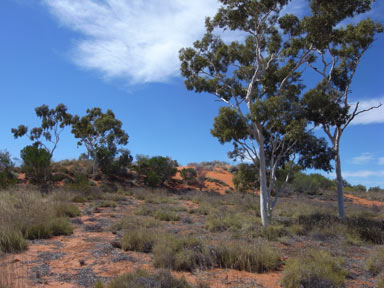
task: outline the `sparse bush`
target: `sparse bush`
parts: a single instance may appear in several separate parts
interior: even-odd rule
[[[36,144],[27,146],[21,150],[21,158],[23,162],[22,168],[30,182],[34,184],[44,184],[48,181],[50,174],[50,166],[51,156],[49,152],[44,148],[40,148],[38,144]]]
[[[145,177],[144,181],[148,185],[153,187],[164,184],[164,182],[172,178],[176,174],[178,165],[176,161],[168,157],[157,156],[149,158],[148,156],[142,156],[138,155],[137,158],[136,169],[139,174]]]
[[[135,230],[130,230],[125,233],[122,239],[122,249],[126,251],[135,251],[147,253],[151,252],[156,239],[156,234],[154,231],[141,229],[133,229]]]
[[[179,280],[175,278],[171,275],[169,271],[161,271],[155,274],[152,274],[146,271],[138,270],[138,271],[122,275],[115,279],[114,279],[109,283],[108,288],[151,288],[155,287],[174,288],[192,288],[183,278]]]
[[[384,273],[384,246],[380,246],[382,247],[377,247],[371,254],[367,260],[366,265],[367,268],[369,272],[370,272],[375,276],[381,273]]]
[[[330,254],[324,251],[316,250],[312,250],[299,257],[291,258],[288,261],[283,273],[283,278],[281,282],[282,286],[286,288],[295,288],[299,287],[308,288],[344,287],[345,278],[347,273],[342,267],[343,263],[341,259],[332,257]]]
[[[213,248],[215,261],[219,267],[251,272],[263,272],[275,270],[280,266],[280,258],[276,250],[264,242],[249,244],[245,242],[228,242],[226,243],[220,243]]]

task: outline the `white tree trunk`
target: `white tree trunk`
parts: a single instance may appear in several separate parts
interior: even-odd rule
[[[262,224],[263,227],[267,227],[270,223],[269,199],[269,193],[267,184],[266,167],[266,161],[264,148],[263,143],[259,143],[259,167],[260,189],[260,212],[261,216]]]
[[[345,217],[344,204],[344,199],[343,180],[341,170],[341,163],[339,149],[338,150],[339,145],[338,140],[335,147],[336,156],[335,154],[335,166],[336,174],[337,190],[338,206],[338,210],[339,218],[343,219]]]

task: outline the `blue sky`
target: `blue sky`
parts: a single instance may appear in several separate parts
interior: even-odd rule
[[[226,155],[231,145],[220,145],[209,132],[220,105],[210,95],[195,94],[186,90],[179,74],[178,49],[189,46],[204,33],[204,18],[208,15],[213,15],[218,6],[216,0],[176,1],[164,0],[160,8],[154,0],[139,1],[115,0],[48,0],[44,1],[2,0],[0,4],[0,121],[1,149],[7,149],[14,157],[19,157],[19,151],[30,142],[26,139],[13,139],[10,129],[22,124],[33,126],[39,124],[34,112],[34,107],[44,104],[51,106],[64,103],[71,113],[82,115],[87,108],[96,107],[113,110],[130,136],[128,147],[133,154],[168,155],[183,164],[212,160],[229,160]],[[346,130],[342,140],[342,166],[345,178],[353,184],[361,183],[368,186],[384,185],[384,108],[364,115]],[[384,101],[384,36],[381,35],[364,57],[356,74],[352,88],[351,99],[367,105]],[[55,160],[75,158],[85,150],[76,147],[76,142],[67,129],[54,156]],[[384,11],[384,3],[377,3],[369,16],[381,22]],[[290,8],[300,14],[305,0],[299,0]]]

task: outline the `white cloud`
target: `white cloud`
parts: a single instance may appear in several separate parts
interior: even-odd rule
[[[380,165],[384,165],[384,157],[380,157],[378,160],[378,164]]]
[[[380,177],[384,176],[384,170],[375,171],[367,170],[361,170],[359,171],[352,171],[354,172],[348,171],[342,172],[343,177],[360,178],[376,177]]]
[[[353,158],[352,161],[353,164],[361,165],[362,164],[366,164],[374,159],[373,154],[371,153],[362,153],[361,155]]]
[[[378,108],[359,114],[351,123],[351,125],[360,125],[376,123],[384,123],[384,97],[380,97],[382,98],[376,98],[367,100],[359,101],[359,104],[358,111],[364,110],[382,104],[382,106]],[[355,108],[356,103],[351,104],[351,109]]]
[[[217,0],[196,0],[192,1],[178,0],[164,0],[160,2],[152,0],[43,0],[50,11],[64,26],[80,33],[82,37],[76,43],[72,53],[74,62],[81,67],[98,71],[108,78],[125,78],[132,82],[162,82],[178,74],[179,68],[178,51],[183,47],[189,46],[205,32],[204,24],[205,16],[214,15],[219,6]]]

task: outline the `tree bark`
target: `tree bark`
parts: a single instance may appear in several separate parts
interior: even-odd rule
[[[269,195],[268,190],[266,172],[266,161],[264,148],[263,143],[259,143],[259,167],[260,189],[260,212],[261,216],[262,224],[263,227],[267,227],[270,223],[269,199]],[[261,142],[263,141],[258,141]]]
[[[341,170],[341,163],[339,149],[339,138],[336,143],[335,150],[336,155],[335,156],[335,166],[336,174],[337,190],[338,206],[338,210],[339,218],[343,219],[345,217],[344,204],[344,199],[343,180]]]

